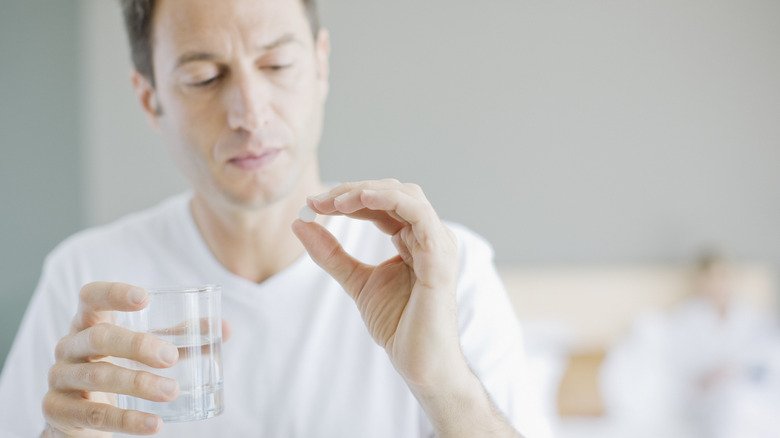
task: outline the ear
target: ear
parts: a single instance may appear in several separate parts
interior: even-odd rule
[[[322,98],[326,99],[329,89],[329,69],[330,41],[328,29],[321,28],[318,32],[316,43],[315,52],[317,67],[317,75],[322,87]]]
[[[155,89],[151,84],[148,79],[141,74],[137,70],[133,70],[131,77],[133,88],[136,96],[150,124],[155,130],[159,130],[159,118],[161,114],[160,108]]]

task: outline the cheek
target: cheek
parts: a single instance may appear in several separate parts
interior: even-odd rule
[[[295,93],[285,93],[277,99],[276,110],[279,115],[293,132],[300,147],[306,148],[313,139],[311,137],[318,129],[319,121],[322,111],[322,103],[318,95],[318,90],[311,84],[307,84],[308,86]]]
[[[197,106],[170,105],[162,109],[164,113],[160,120],[161,132],[171,155],[177,166],[183,173],[191,178],[206,173],[213,162],[214,145],[216,141],[216,133],[220,131],[214,126],[215,117],[209,117],[203,109]]]
[[[220,126],[224,124],[224,117],[221,113],[221,106],[209,100],[194,100],[186,102],[179,102],[171,107],[171,112],[165,116],[170,118],[172,127],[175,131],[173,134],[180,138],[189,147],[193,149],[204,149],[212,146],[216,136],[220,130]]]

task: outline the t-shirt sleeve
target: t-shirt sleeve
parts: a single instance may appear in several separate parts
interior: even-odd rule
[[[450,225],[458,237],[460,265],[460,273],[458,289],[458,318],[462,349],[470,367],[481,381],[486,391],[497,407],[516,429],[527,438],[542,438],[551,436],[550,423],[545,417],[541,402],[529,379],[524,351],[521,327],[493,261],[493,249],[485,240],[462,227]]]
[[[0,436],[38,437],[43,430],[45,425],[41,405],[43,397],[48,389],[48,370],[54,362],[54,353],[57,342],[67,333],[77,305],[75,300],[78,290],[70,291],[74,286],[74,272],[66,266],[68,261],[62,252],[54,251],[46,260],[40,280],[25,314],[5,364],[0,380],[0,403],[3,407],[0,411]]]

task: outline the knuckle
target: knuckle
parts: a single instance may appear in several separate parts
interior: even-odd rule
[[[47,392],[44,396],[42,400],[42,404],[41,405],[43,413],[46,418],[51,418],[55,415],[57,411],[57,407],[56,396],[50,392]]]
[[[457,254],[458,250],[458,240],[456,235],[453,231],[448,228],[445,228],[449,241],[451,249],[452,250]]]
[[[83,285],[81,289],[80,288],[79,297],[80,301],[86,301],[88,300],[90,296],[90,291],[98,284],[95,282],[94,282]]]
[[[94,346],[102,346],[106,344],[111,333],[112,329],[112,325],[108,323],[99,323],[87,329],[89,330],[89,342]]]
[[[96,404],[90,406],[86,408],[85,416],[86,424],[91,428],[101,428],[101,429],[106,427],[109,419],[108,409],[107,405]]]
[[[135,357],[142,355],[144,352],[152,350],[154,346],[153,344],[153,340],[150,336],[143,333],[133,333],[130,343],[131,352]]]
[[[350,192],[354,190],[360,186],[360,183],[354,182],[346,182],[348,183],[344,183],[339,187],[338,187],[334,190],[338,189],[336,193],[346,193]],[[332,194],[335,191],[331,191]]]
[[[112,302],[117,302],[121,300],[123,296],[126,292],[128,288],[127,285],[120,283],[111,283],[107,290],[107,298]]]
[[[421,187],[418,184],[409,182],[410,183],[404,183],[403,186],[409,190],[412,191],[421,191]]]
[[[66,356],[69,349],[70,340],[71,336],[65,336],[59,340],[55,347],[55,361],[59,361],[63,360]]]
[[[61,374],[61,366],[56,363],[50,367],[48,374],[48,383],[50,389],[54,389],[58,387],[59,382]]]
[[[99,388],[111,380],[109,367],[102,363],[95,363],[85,368],[84,373],[84,381],[88,383],[93,388]]]
[[[154,391],[154,377],[150,374],[143,372],[136,372],[133,381],[133,385],[136,391],[140,393],[147,394],[151,394],[156,391]]]
[[[400,185],[401,183],[398,179],[394,178],[386,178],[381,181],[382,182],[387,184],[396,185]]]
[[[422,187],[415,183],[406,183],[405,186],[409,192],[417,197],[424,197],[424,193]]]
[[[119,425],[121,430],[128,430],[133,423],[132,418],[133,415],[131,411],[127,410],[124,410],[119,417]]]
[[[71,331],[77,331],[81,330],[84,326],[83,321],[84,317],[83,319],[81,312],[79,312],[72,318],[71,327]]]

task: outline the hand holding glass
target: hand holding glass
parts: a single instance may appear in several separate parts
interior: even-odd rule
[[[145,371],[177,380],[180,386],[179,396],[171,402],[156,402],[124,395],[118,395],[118,406],[123,409],[138,410],[157,414],[166,422],[192,421],[210,418],[220,414],[224,411],[222,380],[221,346],[222,342],[221,287],[216,284],[196,287],[148,290],[151,302],[141,311],[124,313],[121,325],[133,331],[150,333],[177,346],[179,351],[178,363],[169,368],[153,368],[132,360],[121,360],[119,364],[131,369]]]

